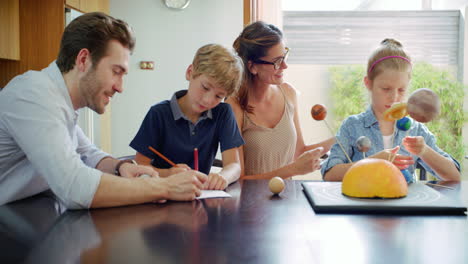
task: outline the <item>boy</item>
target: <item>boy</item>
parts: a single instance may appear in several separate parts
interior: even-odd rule
[[[238,149],[244,142],[239,132],[233,112],[228,104],[222,103],[223,99],[234,93],[240,85],[243,73],[243,67],[240,58],[224,47],[216,44],[208,44],[198,50],[191,65],[186,69],[186,78],[189,82],[188,90],[177,91],[170,100],[166,100],[151,107],[144,120],[137,134],[129,145],[137,151],[136,160],[138,164],[151,165],[158,171],[161,177],[166,177],[173,174],[190,169],[189,164],[195,169],[194,149],[197,148],[200,159],[199,167],[201,172],[208,174],[208,179],[204,185],[204,189],[223,190],[231,183],[237,180],[240,175],[240,163]],[[218,148],[219,143],[222,151],[223,169],[218,173],[209,173]],[[178,165],[173,167],[150,150],[150,146]]]

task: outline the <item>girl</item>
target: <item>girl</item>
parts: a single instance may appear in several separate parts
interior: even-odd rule
[[[399,153],[393,163],[400,169],[409,169],[412,175],[414,170],[412,164],[418,162],[428,171],[440,179],[447,180],[460,180],[460,167],[458,162],[438,147],[434,135],[421,123],[414,121],[408,133],[403,131],[395,131],[395,121],[386,121],[383,113],[395,103],[402,102],[405,97],[411,77],[412,69],[411,59],[398,41],[386,38],[368,60],[367,74],[364,78],[364,83],[370,94],[371,104],[365,112],[348,117],[343,123],[337,134],[338,139],[353,162],[363,159],[363,153],[359,152],[356,143],[357,138],[364,135],[371,140],[372,146],[366,154],[373,158],[389,159],[389,152]],[[323,180],[336,181],[341,181],[346,172],[352,165],[337,143],[332,148],[329,158],[323,163],[322,170]],[[403,147],[399,147],[401,142]]]

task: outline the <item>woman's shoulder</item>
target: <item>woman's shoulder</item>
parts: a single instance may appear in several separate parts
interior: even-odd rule
[[[290,83],[285,82],[281,84],[280,83],[279,87],[285,95],[288,100],[288,101],[292,102],[297,101],[297,97],[298,93],[297,89],[290,84]]]

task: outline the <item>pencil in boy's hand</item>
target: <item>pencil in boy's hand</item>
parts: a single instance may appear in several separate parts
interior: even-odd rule
[[[194,150],[194,170],[198,171],[199,170],[198,165],[198,150],[196,147]]]
[[[150,146],[148,148],[154,153],[158,155],[161,158],[167,162],[173,167],[177,166],[176,165],[175,163],[170,160],[162,154],[155,149]]]

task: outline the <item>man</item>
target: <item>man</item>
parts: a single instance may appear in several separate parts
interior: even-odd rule
[[[159,178],[157,173],[150,167],[136,165],[129,161],[120,161],[111,157],[91,144],[77,125],[77,109],[88,107],[100,114],[104,113],[105,107],[116,92],[121,93],[123,89],[123,76],[127,73],[129,57],[135,43],[133,33],[127,24],[102,13],[88,13],[77,18],[66,27],[63,35],[58,59],[40,72],[30,71],[13,79],[0,93],[0,205],[34,195],[50,188],[68,209],[117,206],[165,200],[192,200],[199,195],[207,176],[195,171],[186,171],[167,178]],[[153,177],[137,177],[145,173]]]

